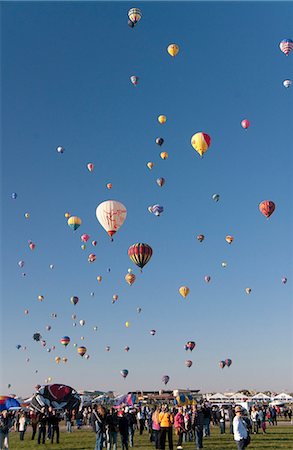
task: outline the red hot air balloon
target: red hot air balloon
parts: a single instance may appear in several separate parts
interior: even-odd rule
[[[81,240],[84,242],[87,242],[89,240],[90,236],[88,234],[84,234],[81,236]]]
[[[197,240],[200,242],[202,242],[204,239],[205,238],[204,235],[201,234],[197,236]]]
[[[248,128],[250,125],[250,123],[248,119],[245,119],[241,121],[241,124],[242,128],[247,129],[248,129]]]
[[[274,202],[267,200],[263,201],[259,204],[259,209],[262,214],[267,218],[269,218],[273,213],[275,209],[275,205]]]
[[[232,360],[228,358],[225,360],[225,363],[228,368],[229,367],[231,366],[232,362]]]
[[[219,366],[222,370],[226,365],[226,362],[223,360],[219,362]]]
[[[211,277],[207,275],[207,276],[204,277],[205,282],[208,283],[210,282],[211,278]]]

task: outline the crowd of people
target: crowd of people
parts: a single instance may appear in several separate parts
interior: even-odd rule
[[[229,433],[233,434],[237,449],[241,450],[246,448],[249,444],[251,434],[266,433],[267,426],[277,426],[277,418],[281,415],[292,422],[292,409],[266,406],[253,406],[248,412],[240,406],[232,407],[212,406],[207,403],[197,404],[195,401],[193,405],[183,407],[179,406],[161,405],[137,407],[111,407],[107,409],[101,405],[95,405],[91,407],[83,407],[80,411],[72,410],[56,411],[52,407],[42,408],[41,412],[19,410],[12,412],[3,411],[0,416],[0,450],[9,448],[9,434],[10,428],[19,433],[20,440],[24,440],[29,425],[32,431],[31,440],[37,439],[38,444],[45,444],[46,441],[59,443],[60,435],[60,422],[64,420],[66,432],[71,434],[74,425],[78,430],[84,426],[91,426],[96,435],[96,441],[95,450],[101,450],[105,447],[109,450],[116,450],[120,441],[122,450],[126,450],[135,446],[135,433],[141,435],[146,432],[155,449],[165,450],[167,441],[169,450],[174,448],[173,439],[178,450],[183,449],[184,442],[194,442],[197,449],[203,448],[203,440],[211,436],[211,425],[218,426],[221,434],[226,433],[226,425],[229,424]]]

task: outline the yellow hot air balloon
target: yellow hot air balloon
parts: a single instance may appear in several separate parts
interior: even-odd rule
[[[61,359],[58,355],[56,358],[55,356],[55,361],[58,365],[60,363]]]
[[[149,162],[148,161],[147,166],[150,170],[153,168],[154,164],[153,162]]]
[[[126,282],[131,286],[135,281],[136,280],[136,276],[132,273],[132,271],[129,272],[129,270],[125,277]]]
[[[76,231],[76,229],[80,226],[82,222],[80,218],[76,216],[70,216],[67,223],[68,223],[69,226],[75,231]]]
[[[190,289],[186,286],[182,286],[179,288],[179,292],[183,298],[186,298],[190,291]]]
[[[100,276],[97,276],[97,281],[100,282],[102,281],[102,276],[98,275]]]
[[[194,134],[191,139],[191,144],[193,147],[199,154],[202,157],[209,147],[211,142],[211,139],[209,135],[203,132],[199,132],[195,134]]]
[[[131,8],[128,12],[128,17],[132,23],[136,24],[141,18],[142,17],[142,13],[140,9],[136,8]]]
[[[126,323],[125,321],[125,326],[128,328],[130,325],[131,324],[127,321]]]
[[[44,300],[44,296],[43,295],[39,295],[38,298],[39,301],[43,301]]]
[[[170,44],[167,48],[167,50],[170,56],[174,57],[178,54],[179,50],[179,46],[178,45],[173,43],[174,44]]]
[[[160,153],[160,157],[164,160],[168,158],[169,155],[168,154],[165,150],[164,152],[162,152]]]
[[[68,219],[70,218],[71,214],[68,212],[65,213],[65,218]]]
[[[234,237],[229,235],[227,235],[225,239],[228,244],[230,244],[234,241]]]
[[[165,115],[159,115],[158,118],[159,123],[164,124],[166,123],[167,119]]]

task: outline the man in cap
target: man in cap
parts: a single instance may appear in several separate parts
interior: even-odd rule
[[[234,439],[237,444],[237,448],[238,450],[242,450],[246,448],[250,441],[249,433],[248,433],[246,425],[243,418],[242,417],[242,407],[240,406],[236,406],[235,409],[235,416],[233,420],[233,427]]]

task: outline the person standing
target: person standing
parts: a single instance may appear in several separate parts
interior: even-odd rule
[[[47,415],[47,426],[48,424],[47,431],[47,439],[49,440],[51,439],[52,429],[52,425],[51,421],[53,409],[51,406],[48,408]]]
[[[143,410],[139,410],[137,414],[137,418],[139,425],[139,432],[141,436],[143,433],[144,428],[145,424],[145,416]]]
[[[178,450],[182,450],[183,449],[182,445],[183,439],[183,434],[185,431],[184,423],[183,408],[181,407],[179,407],[178,411],[174,418],[174,425],[176,434],[178,437],[177,448]]]
[[[118,423],[118,419],[117,414],[114,408],[111,408],[110,412],[109,413],[106,417],[106,432],[107,450],[117,450],[117,436],[119,428]]]
[[[32,428],[32,435],[31,440],[34,440],[36,434],[38,421],[36,412],[35,411],[31,411],[30,414],[30,420]]]
[[[221,434],[225,434],[225,410],[223,406],[222,405],[219,411],[219,415],[220,419],[219,420],[220,428],[220,432]]]
[[[233,434],[233,420],[235,416],[234,408],[233,408],[231,404],[228,408],[228,413],[230,428],[229,426],[230,430],[230,434]]]
[[[155,446],[156,449],[160,449],[160,427],[159,418],[160,408],[157,406],[155,410],[152,415],[152,441],[154,442]]]
[[[8,410],[3,410],[0,414],[0,450],[5,449],[9,449],[9,431],[11,427],[12,423],[7,411]]]
[[[58,445],[59,441],[59,434],[60,436],[59,425],[60,419],[57,415],[55,410],[53,410],[52,413],[50,420],[51,420],[51,442],[53,445],[54,436],[56,433],[56,442]]]
[[[128,429],[128,422],[124,415],[124,411],[122,410],[118,412],[119,423],[118,421],[119,430],[121,437],[122,450],[128,450],[129,446],[128,445],[128,440],[129,436]]]
[[[194,431],[195,437],[196,448],[199,449],[203,448],[203,434],[204,416],[201,407],[196,404],[195,404],[193,405],[192,406],[192,417],[191,421],[192,423],[192,427]]]
[[[203,411],[204,421],[204,428],[203,432],[204,437],[210,437],[210,431],[211,413],[211,408],[206,404],[204,404],[204,406],[202,410]]]
[[[237,444],[237,448],[238,450],[242,450],[246,448],[249,443],[249,435],[244,421],[242,417],[242,407],[240,406],[236,406],[235,409],[235,416],[233,420],[233,427],[234,439]]]
[[[40,444],[42,439],[42,442],[44,445],[46,436],[46,431],[47,417],[45,413],[45,409],[44,406],[41,410],[41,412],[38,417],[38,444]]]
[[[254,406],[252,406],[251,415],[250,415],[252,423],[252,430],[254,434],[258,434],[258,427],[259,429],[258,422],[259,416],[257,408]]]
[[[131,413],[129,410],[129,407],[125,407],[124,412],[125,410],[125,417],[128,423],[129,444],[131,448],[132,447],[134,446],[134,427],[136,423],[136,418],[132,411]]]
[[[24,413],[22,412],[20,415],[18,422],[18,430],[20,434],[20,440],[23,442],[26,429],[27,424],[26,423],[26,417]]]
[[[95,449],[93,450],[103,450],[103,446],[104,436],[106,421],[106,412],[105,408],[100,405],[94,405],[91,418],[92,427],[94,431],[96,434],[96,442]]]
[[[66,409],[65,412],[66,431],[70,433],[72,432],[72,415],[71,411]]]
[[[159,423],[161,428],[160,439],[160,449],[165,450],[166,438],[167,435],[168,437],[169,450],[173,450],[173,432],[172,428],[173,422],[173,415],[168,411],[168,407],[167,405],[163,405],[162,410],[159,414]]]

